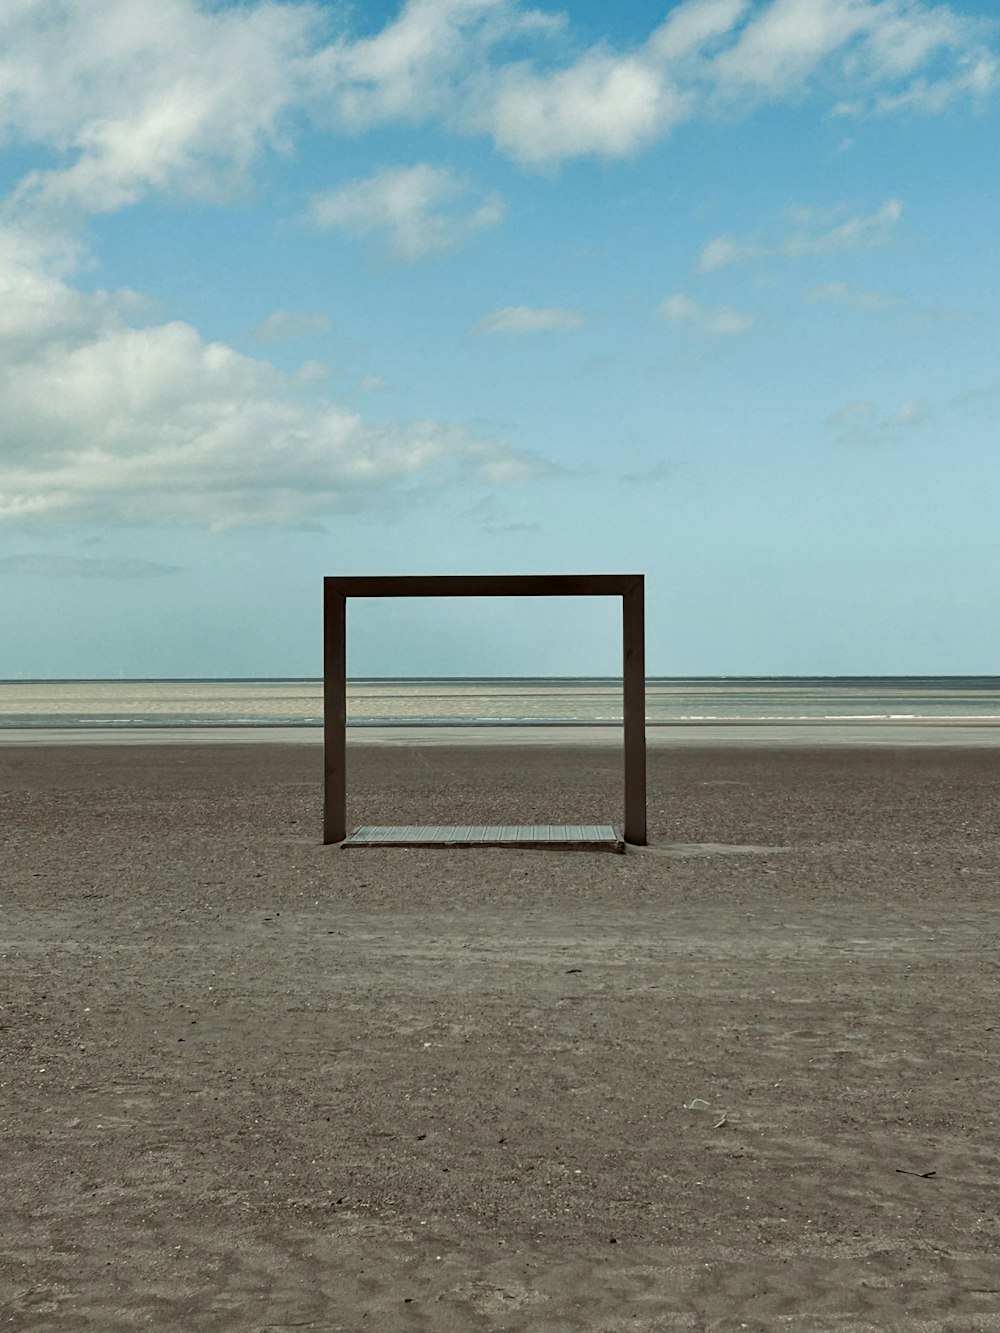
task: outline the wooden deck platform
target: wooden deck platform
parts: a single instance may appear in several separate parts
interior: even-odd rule
[[[530,849],[566,848],[624,852],[625,844],[621,831],[611,824],[587,825],[547,825],[490,826],[448,825],[361,826],[351,832],[341,844],[341,848],[380,847],[516,847]]]

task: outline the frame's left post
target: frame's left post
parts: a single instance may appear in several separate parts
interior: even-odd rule
[[[332,579],[324,579],[324,823],[323,842],[327,844],[343,842],[346,836],[346,597],[334,585]]]

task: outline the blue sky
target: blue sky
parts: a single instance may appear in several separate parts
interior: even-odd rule
[[[323,574],[645,572],[650,674],[997,673],[1000,669],[998,226],[1000,215],[1000,17],[987,0],[698,0],[528,6],[511,0],[410,0],[409,4],[211,3],[206,0],[7,0],[0,20],[0,677],[310,675],[320,671],[320,585]],[[384,603],[351,608],[349,669],[356,674],[611,674],[617,670],[617,608],[597,603]]]

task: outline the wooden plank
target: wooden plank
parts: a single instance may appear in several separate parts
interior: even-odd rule
[[[641,575],[629,574],[602,575],[457,575],[431,576],[411,575],[389,576],[329,576],[324,582],[341,597],[526,596],[624,595]]]
[[[623,850],[622,837],[612,825],[531,825],[519,826],[421,825],[362,826],[352,832],[341,844],[345,849],[372,846],[506,847],[535,848],[572,847]]]

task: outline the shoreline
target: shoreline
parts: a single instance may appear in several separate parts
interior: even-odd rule
[[[1000,718],[949,718],[795,719],[728,719],[647,723],[646,738],[649,749],[711,746],[780,748],[787,747],[1000,747]],[[324,742],[322,726],[287,726],[277,725],[97,727],[0,727],[0,747],[272,744],[318,746]],[[403,725],[348,727],[348,746],[536,746],[577,748],[581,746],[622,746],[622,727],[617,724],[460,725]]]

